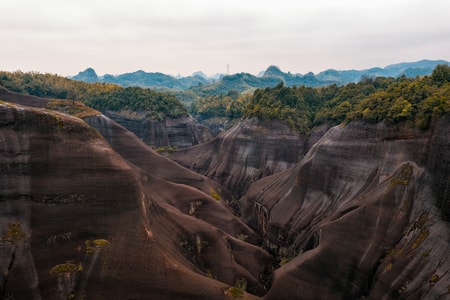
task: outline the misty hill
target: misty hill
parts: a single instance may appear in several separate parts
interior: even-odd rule
[[[402,76],[411,77],[429,75],[438,64],[449,64],[444,60],[423,60],[415,62],[407,62],[390,65],[383,68],[379,67],[360,70],[339,70],[329,69],[316,74],[309,72],[305,74],[293,74],[289,72],[284,72],[275,66],[269,66],[262,76],[257,76],[247,73],[239,73],[218,77],[207,77],[203,72],[198,72],[186,77],[177,77],[157,72],[153,72],[149,73],[141,70],[135,72],[116,75],[107,74],[99,77],[91,67],[85,70],[72,77],[72,79],[89,82],[102,82],[118,84],[124,86],[136,86],[158,88],[165,88],[179,90],[190,90],[201,96],[217,94],[225,94],[232,89],[241,92],[250,92],[258,88],[273,87],[282,82],[287,86],[298,86],[302,85],[314,87],[335,84],[342,85],[348,83],[360,81],[363,77],[398,77]]]
[[[181,90],[185,90],[193,86],[201,84],[210,84],[213,80],[206,77],[203,73],[197,72],[191,76],[183,77],[176,77],[158,72],[153,72],[149,73],[142,70],[139,70],[135,72],[116,75],[106,74],[103,76],[98,76],[93,68],[89,68],[72,77],[71,79],[88,82],[100,82],[118,84],[127,87],[132,86],[147,87],[151,87],[153,88],[158,87]]]

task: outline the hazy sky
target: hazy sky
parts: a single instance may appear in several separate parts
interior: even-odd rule
[[[129,72],[139,70],[187,75],[200,70],[209,75],[226,72],[228,64],[230,73],[245,72],[256,74],[271,65],[276,65],[286,72],[298,73],[317,72],[330,68],[339,69],[361,69],[401,62],[425,59],[441,59],[450,60],[450,0],[308,0],[279,1],[251,0],[88,0],[3,0],[0,6],[0,70],[13,71],[17,70],[74,75],[88,67],[93,67],[99,75]]]

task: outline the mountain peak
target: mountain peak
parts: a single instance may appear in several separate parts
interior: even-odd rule
[[[199,76],[205,79],[209,79],[209,78],[205,73],[201,71],[197,71],[197,72],[192,73],[191,77],[192,75],[192,77]]]
[[[268,69],[264,72],[264,76],[276,76],[283,75],[283,73],[278,66],[272,65],[267,68]]]
[[[78,74],[73,77],[73,79],[88,82],[97,82],[98,80],[98,76],[94,69],[90,67],[78,73]]]

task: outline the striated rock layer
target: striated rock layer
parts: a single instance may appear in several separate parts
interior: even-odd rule
[[[265,294],[270,277],[271,257],[263,250],[247,242],[257,243],[255,233],[227,209],[224,201],[211,196],[211,191],[221,192],[218,185],[173,163],[167,163],[164,168],[160,160],[166,160],[147,148],[147,160],[153,161],[141,167],[137,165],[142,158],[135,158],[132,164],[112,149],[98,132],[79,119],[47,110],[27,108],[2,102],[0,107],[0,292],[4,298],[24,299],[223,299],[228,297],[230,287],[239,282],[255,295]],[[131,138],[128,149],[139,149],[144,154],[143,145],[134,146]],[[152,172],[151,167],[158,165],[163,174]]]
[[[204,143],[212,139],[212,135],[209,131],[208,128],[202,125],[192,118],[188,116],[183,116],[176,119],[170,119],[168,118],[162,121],[149,119],[144,116],[140,116],[133,112],[125,113],[126,112],[120,113],[109,111],[103,113],[132,132],[138,137],[144,141],[147,145],[158,148],[167,146],[179,148],[184,148],[199,144]]]
[[[236,299],[245,288],[244,299],[445,299],[450,297],[450,119],[441,119],[424,132],[401,125],[353,123],[343,126],[316,128],[308,139],[291,132],[284,124],[245,120],[209,143],[176,152],[172,157],[209,177],[197,174],[154,152],[139,138],[106,116],[100,115],[86,117],[85,121],[59,113],[39,108],[45,106],[49,100],[15,94],[0,88],[0,99],[36,107],[32,108],[0,101],[0,298],[12,299]],[[227,203],[232,201],[232,194],[213,179],[226,184],[235,194],[244,194],[250,183],[267,175],[262,179],[253,183],[240,201],[242,220],[236,217]]]
[[[331,128],[294,168],[265,178],[252,185],[245,197],[241,200],[242,218],[264,237],[264,247],[277,257],[281,267],[276,270],[273,284],[265,299],[445,299],[450,296],[450,192],[450,136],[448,130],[450,123],[448,119],[434,124],[430,130],[423,132],[402,126],[372,125],[357,123]]]
[[[266,122],[255,119],[246,119],[237,123],[229,130],[223,133],[210,142],[174,152],[168,156],[179,163],[224,185],[238,198],[242,196],[253,182],[264,177],[294,166],[303,155],[307,146],[308,139],[297,132],[290,130],[288,126],[278,121]]]

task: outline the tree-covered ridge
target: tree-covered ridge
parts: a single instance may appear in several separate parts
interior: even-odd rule
[[[51,74],[43,74],[34,72],[26,73],[18,71],[19,72],[0,72],[0,84],[12,91],[47,98],[67,99],[80,101],[93,108],[101,111],[110,110],[114,111],[127,110],[142,112],[148,117],[161,120],[167,117],[175,118],[183,115],[187,115],[187,110],[175,96],[166,93],[158,92],[149,89],[134,87],[124,88],[118,85],[101,83],[88,83],[69,79],[59,76]]]
[[[231,91],[224,95],[216,95],[206,96],[197,100],[190,105],[189,112],[200,121],[207,119],[220,117],[219,118],[237,119],[242,117],[245,108],[250,98],[250,94],[240,94],[236,91]]]
[[[439,118],[450,113],[450,67],[446,65],[440,65],[436,67],[431,76],[413,79],[402,77],[397,79],[385,78],[368,79],[363,81],[356,85],[349,84],[340,89],[342,92],[353,88],[353,92],[345,97],[336,97],[321,108],[316,114],[315,122],[318,123],[327,121],[335,124],[345,121],[361,120],[373,123],[384,121],[393,124],[404,121],[408,122],[411,125],[421,129],[425,129],[429,127],[431,121]]]
[[[276,87],[272,88],[259,89],[255,91],[244,111],[244,116],[248,118],[255,117],[264,120],[270,120],[277,119],[286,122],[292,128],[304,133],[307,133],[312,126],[315,111],[322,106],[324,102],[328,100],[328,98],[333,96],[337,87],[335,86],[324,88],[322,90],[304,86],[298,87],[287,87],[280,83]]]
[[[372,123],[383,121],[393,124],[405,121],[412,126],[422,129],[427,129],[432,120],[450,114],[450,67],[446,65],[438,65],[430,76],[413,79],[404,76],[396,79],[392,78],[366,78],[358,83],[351,83],[341,87],[334,85],[320,88],[296,87],[285,87],[281,83],[274,88],[258,89],[254,93],[245,109],[244,116],[268,120],[278,119],[287,123],[290,127],[306,133],[315,125],[326,122],[334,125],[355,120],[361,120]]]
[[[254,117],[265,120],[277,119],[286,122],[291,128],[307,133],[313,126],[323,123],[337,124],[354,120],[361,120],[373,123],[383,121],[393,124],[404,121],[417,128],[426,129],[432,120],[449,113],[450,108],[450,67],[446,65],[438,65],[430,76],[411,78],[403,76],[399,78],[367,77],[357,83],[351,83],[343,86],[331,85],[324,87],[288,87],[281,83],[275,86],[255,90],[253,94],[240,94],[236,90],[214,95],[207,95],[194,101],[195,97],[190,90],[187,95],[191,102],[190,112],[200,120],[217,117],[234,119],[242,117]],[[49,98],[78,100],[100,111],[111,110],[115,111],[126,110],[136,111],[155,119],[161,120],[167,117],[176,117],[187,114],[187,110],[174,95],[136,87],[124,88],[114,84],[96,83],[88,83],[71,80],[60,76],[48,74],[13,72],[15,73],[0,72],[0,84],[13,91]]]

